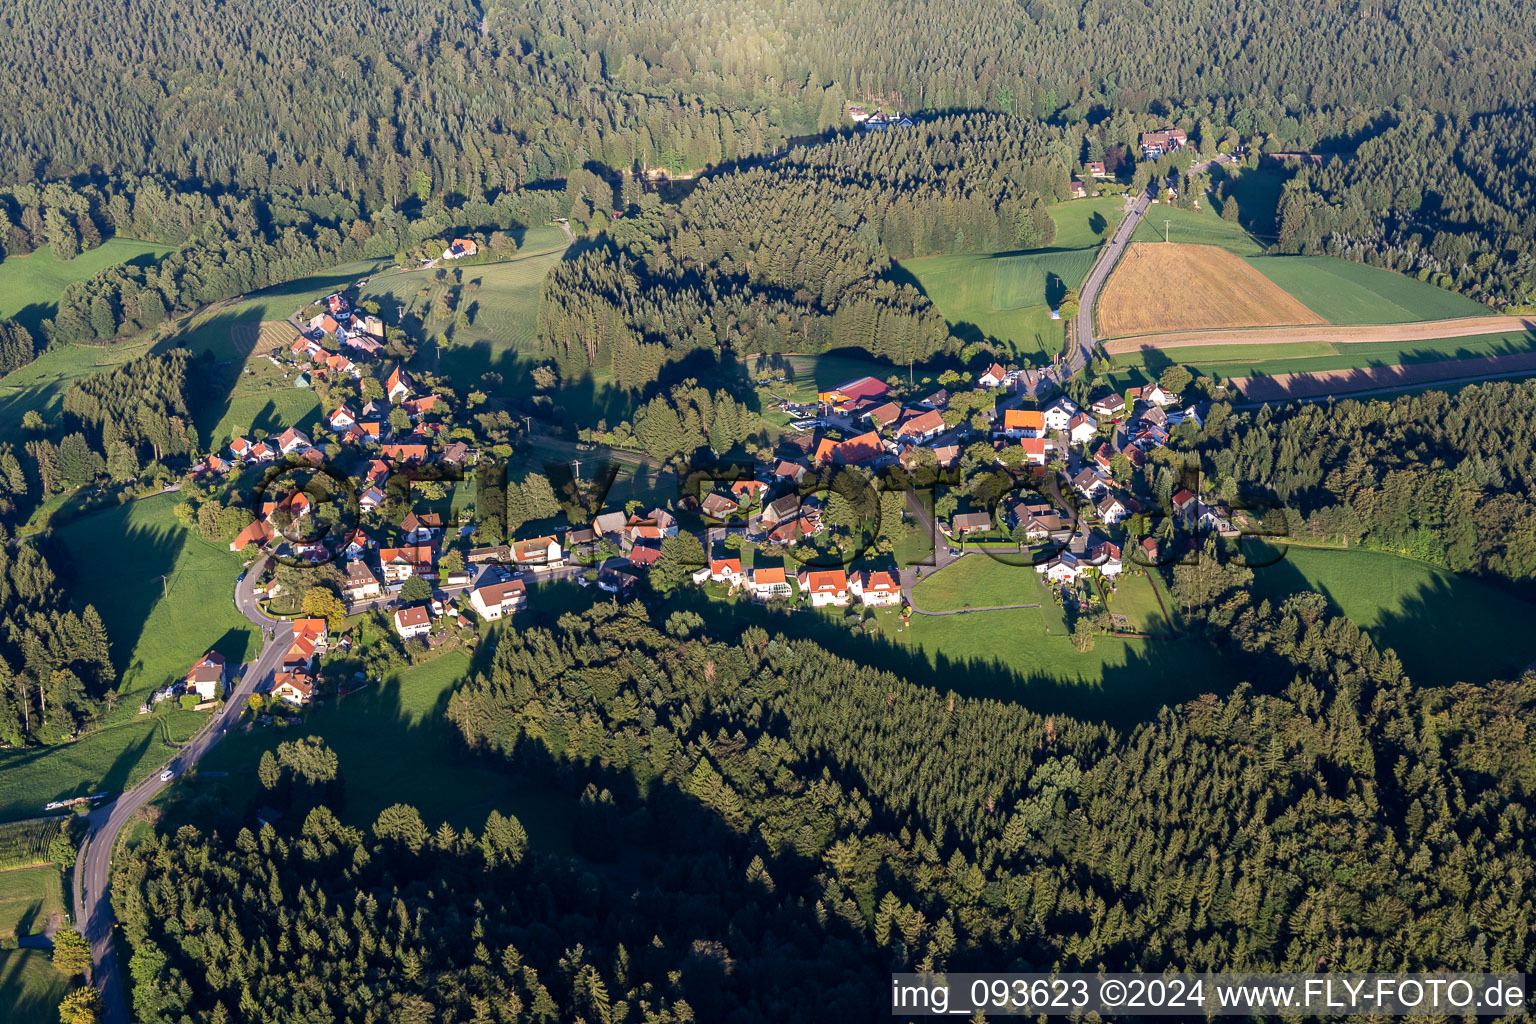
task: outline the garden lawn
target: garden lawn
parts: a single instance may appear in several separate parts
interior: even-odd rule
[[[51,915],[64,912],[61,875],[57,866],[49,864],[40,866],[0,871],[0,937],[29,935],[43,931]]]
[[[343,820],[362,826],[370,825],[384,808],[401,802],[416,806],[432,829],[445,819],[456,828],[482,829],[492,809],[517,816],[532,840],[542,848],[560,853],[569,849],[569,824],[575,810],[572,800],[561,795],[522,788],[507,773],[494,770],[494,760],[479,761],[464,751],[457,730],[444,716],[452,688],[470,671],[470,659],[455,651],[348,696],[334,705],[310,710],[299,726],[284,729],[266,728],[232,734],[200,763],[200,777],[172,788],[171,799],[199,799],[211,792],[226,806],[239,807],[260,794],[255,768],[263,751],[275,749],[279,742],[318,735],[336,752],[345,785]],[[230,772],[224,778],[205,774],[214,770]]]
[[[1256,256],[1263,252],[1264,245],[1239,225],[1225,221],[1210,209],[1210,201],[1204,201],[1200,210],[1174,208],[1161,203],[1151,206],[1131,237],[1136,242],[1164,242],[1217,245],[1241,256]],[[1165,221],[1167,230],[1165,239]]]
[[[169,246],[123,238],[111,238],[96,248],[81,252],[75,259],[67,262],[56,259],[48,246],[24,256],[10,256],[0,261],[0,319],[17,319],[40,341],[38,326],[41,320],[55,316],[57,309],[57,301],[70,284],[89,279],[102,270],[124,263],[151,263],[173,250]]]
[[[1277,256],[1250,259],[1256,269],[1330,323],[1342,325],[1402,323],[1492,314],[1489,308],[1469,298],[1401,274],[1363,264],[1327,256]]]
[[[1110,595],[1109,612],[1126,615],[1131,629],[1152,635],[1167,636],[1173,634],[1173,628],[1159,603],[1154,581],[1144,572],[1130,570],[1122,572],[1117,578],[1114,591]]]
[[[931,575],[927,574],[913,587],[912,598],[917,606],[927,611],[946,611],[971,607],[977,608],[1021,604],[1045,604],[1053,599],[1040,581],[1042,577],[1029,564],[1009,564],[1028,562],[1028,552],[1016,552],[995,556],[982,552],[971,552]]]
[[[4,1007],[6,1024],[59,1024],[58,1006],[70,989],[69,984],[52,965],[49,950],[26,948],[0,951],[0,1007]]]
[[[1419,684],[1446,685],[1460,681],[1481,683],[1497,677],[1512,678],[1536,658],[1536,638],[1529,627],[1536,621],[1536,606],[1493,585],[1396,555],[1359,549],[1342,550],[1289,546],[1283,559],[1275,565],[1254,570],[1254,595],[1277,602],[1290,594],[1309,588],[1325,595],[1333,607],[1368,632],[1378,647],[1395,649],[1408,675]]]

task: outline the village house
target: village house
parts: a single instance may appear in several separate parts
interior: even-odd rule
[[[810,595],[812,607],[839,606],[847,606],[851,599],[847,574],[842,570],[803,570],[798,575],[797,580],[801,592]]]
[[[1171,501],[1176,514],[1189,521],[1193,521],[1197,516],[1197,497],[1188,490],[1182,488],[1171,495]]]
[[[1072,178],[1070,182],[1070,190],[1072,198],[1077,199],[1086,198],[1087,194],[1087,189],[1084,182],[1076,178]]]
[[[379,338],[368,333],[350,333],[343,343],[347,347],[352,349],[364,356],[375,356],[383,349],[383,345]],[[379,337],[383,336],[380,330]]]
[[[292,637],[283,662],[285,669],[302,669],[306,671],[312,668],[315,659],[326,652],[328,637],[326,620],[322,618],[301,618],[292,621]]]
[[[1122,552],[1119,546],[1108,540],[1103,540],[1087,549],[1088,560],[1103,576],[1112,577],[1120,574],[1123,569]]]
[[[800,496],[796,494],[788,494],[776,499],[765,506],[760,514],[760,524],[767,529],[771,529],[783,523],[792,521],[799,517],[801,508]]]
[[[629,517],[622,511],[613,511],[600,514],[593,519],[592,528],[598,535],[609,537],[620,537],[625,533]]]
[[[1116,393],[1099,398],[1091,404],[1090,409],[1097,417],[1113,417],[1125,412],[1125,402],[1122,395]]]
[[[865,571],[855,575],[850,583],[850,590],[866,607],[892,606],[900,604],[902,599],[901,585],[896,573],[888,571]]]
[[[606,593],[621,595],[627,594],[638,581],[637,577],[613,568],[604,568],[599,571],[597,578],[597,586]]]
[[[1044,425],[1046,429],[1065,433],[1069,428],[1072,418],[1080,412],[1079,407],[1069,399],[1060,396],[1043,410]]]
[[[1044,466],[1047,461],[1047,440],[1042,437],[1025,437],[1020,442],[1027,464],[1035,466]]]
[[[763,600],[790,596],[792,592],[791,586],[782,567],[775,568],[756,568],[752,571],[748,589],[755,598]]]
[[[731,484],[730,490],[735,499],[742,504],[750,505],[760,499],[768,491],[768,485],[764,482],[756,480],[737,480]]]
[[[1092,468],[1085,468],[1072,478],[1071,483],[1084,497],[1091,501],[1096,500],[1099,496],[1108,492],[1109,488],[1107,481]]]
[[[977,387],[987,389],[1000,387],[1004,384],[1007,375],[1004,366],[995,362],[976,379]]]
[[[564,555],[559,541],[553,535],[515,541],[511,545],[512,560],[517,566],[535,571],[546,571],[564,564]]]
[[[864,415],[871,428],[882,429],[897,421],[902,416],[902,408],[896,401],[890,401],[871,409]]]
[[[277,439],[278,446],[283,454],[291,454],[297,451],[311,447],[310,439],[302,432],[294,428],[290,427],[281,434]]]
[[[1154,384],[1142,390],[1141,399],[1149,404],[1165,408],[1178,405],[1181,400],[1181,396],[1164,388],[1159,384]]]
[[[1100,517],[1107,525],[1114,525],[1120,522],[1128,513],[1127,508],[1119,498],[1113,495],[1107,495],[1100,499],[1096,507]]]
[[[897,427],[895,436],[898,442],[904,444],[921,444],[943,433],[947,429],[942,414],[936,410],[930,410],[916,415],[911,415]]]
[[[370,486],[359,498],[359,509],[365,513],[371,513],[383,505],[387,500],[384,492],[378,486]]]
[[[243,437],[235,437],[231,442],[229,448],[232,458],[236,461],[245,461],[250,455],[252,445],[250,441]]]
[[[1038,410],[1008,409],[1004,411],[1003,434],[1011,439],[1034,438],[1044,437],[1045,425],[1044,413]]]
[[[481,618],[487,621],[494,621],[509,613],[514,612],[527,606],[526,584],[521,580],[508,580],[479,588],[471,592],[470,599],[471,606]]]
[[[344,402],[328,416],[328,422],[333,432],[344,432],[356,423],[356,416]]]
[[[358,558],[347,562],[344,582],[342,587],[343,595],[351,602],[370,600],[382,596],[382,586],[378,578],[367,564]]]
[[[410,545],[398,547],[380,548],[379,555],[385,585],[402,584],[413,575],[428,580],[435,579],[436,548],[431,545]]]
[[[1087,172],[1095,179],[1106,179],[1111,177],[1106,168],[1105,163],[1101,161],[1089,161],[1086,165]]]
[[[413,391],[414,384],[409,375],[397,364],[387,379],[385,385],[385,392],[388,399],[391,403],[397,403],[411,395]]]
[[[426,607],[419,605],[398,608],[392,615],[393,628],[401,638],[407,640],[423,637],[431,632],[430,616]]]
[[[1062,552],[1061,554],[1047,561],[1036,565],[1036,572],[1045,575],[1050,582],[1060,584],[1075,581],[1082,575],[1086,567],[1084,563],[1070,552]]]
[[[775,482],[784,484],[797,485],[802,477],[807,471],[807,467],[790,461],[779,461],[774,470]]]
[[[862,465],[879,461],[889,455],[878,434],[871,431],[843,441],[834,443],[827,439],[823,439],[817,451],[815,462],[819,465],[829,464],[839,466]]]
[[[476,255],[478,251],[477,243],[471,239],[464,239],[460,238],[453,241],[442,253],[442,259],[453,260]]]
[[[711,558],[708,564],[696,571],[693,578],[696,583],[701,583],[706,580],[734,587],[741,586],[745,581],[746,577],[739,558]]]
[[[990,531],[991,527],[990,513],[984,512],[957,513],[952,520],[952,529],[955,536],[967,536],[971,534]]]
[[[471,565],[485,565],[490,564],[506,566],[511,564],[511,552],[510,545],[504,544],[499,544],[471,548],[466,561]]]
[[[300,670],[285,670],[274,674],[270,697],[297,706],[303,706],[309,703],[313,696],[314,686],[312,678],[307,671]]]
[[[737,502],[717,492],[712,492],[704,497],[700,507],[705,515],[717,520],[723,520],[740,510]]]
[[[1074,444],[1084,443],[1093,437],[1098,428],[1096,421],[1085,413],[1078,412],[1069,419],[1066,431],[1069,441]]]
[[[227,668],[225,656],[211,649],[197,662],[193,665],[184,680],[186,686],[204,700],[210,700],[218,696],[225,686]]]
[[[950,396],[947,389],[941,388],[917,403],[920,408],[942,410],[946,409],[949,403]]]
[[[1145,159],[1156,159],[1167,153],[1176,151],[1187,146],[1187,135],[1183,130],[1175,128],[1167,128],[1159,131],[1141,133],[1140,144]]]
[[[404,516],[400,527],[403,538],[409,544],[424,544],[430,542],[442,534],[442,517],[436,513],[417,513],[413,511]]]

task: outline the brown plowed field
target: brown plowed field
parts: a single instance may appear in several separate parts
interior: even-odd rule
[[[1160,349],[1223,345],[1258,345],[1307,342],[1337,344],[1429,341],[1536,330],[1536,318],[1528,316],[1487,316],[1399,324],[1352,326],[1311,326],[1234,330],[1172,331],[1111,340],[1104,343],[1105,350],[1110,354],[1133,352],[1149,347]]]
[[[1232,328],[1293,324],[1312,325],[1326,322],[1241,258],[1219,246],[1158,243],[1133,243],[1107,282],[1098,301],[1098,323],[1106,338],[1200,328]]]
[[[1264,402],[1394,388],[1410,389],[1421,385],[1526,373],[1536,374],[1536,353],[1515,353],[1506,355],[1411,364],[1296,373],[1234,379],[1232,383],[1248,400]]]

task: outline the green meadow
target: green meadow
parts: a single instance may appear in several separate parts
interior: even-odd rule
[[[0,937],[21,936],[42,932],[53,914],[62,914],[65,910],[60,870],[54,864],[0,871]]]
[[[124,788],[148,774],[174,753],[167,743],[184,740],[206,721],[206,715],[176,709],[139,716],[138,707],[152,691],[181,676],[209,648],[217,648],[235,664],[253,659],[261,641],[254,626],[234,609],[232,594],[241,559],[182,528],[171,515],[175,495],[161,495],[77,518],[55,531],[56,542],[63,555],[54,561],[75,603],[95,605],[109,634],[121,699],[101,727],[68,744],[0,752],[0,775],[7,781],[0,793],[0,819],[40,815],[47,801]]]
[[[58,1006],[71,987],[52,965],[48,949],[24,948],[0,951],[0,1006],[4,1007],[6,1024],[57,1024],[59,1017]]]
[[[207,800],[226,808],[242,808],[261,795],[255,772],[260,755],[284,741],[310,735],[321,737],[336,753],[345,785],[344,820],[363,826],[371,824],[385,807],[402,802],[418,807],[432,827],[445,820],[458,829],[480,830],[492,809],[517,816],[534,842],[551,851],[568,850],[572,799],[516,782],[509,773],[496,770],[493,760],[481,761],[464,750],[456,729],[445,717],[450,692],[471,670],[470,658],[456,651],[402,672],[328,706],[311,709],[295,727],[254,729],[230,735],[200,763],[198,776],[171,787],[165,799],[173,815]]]
[[[1252,258],[1250,264],[1329,323],[1343,325],[1401,323],[1492,314],[1489,308],[1469,298],[1398,273],[1342,259],[1324,256],[1280,256]]]
[[[27,255],[11,256],[0,261],[0,319],[18,318],[36,337],[39,321],[54,316],[57,310],[57,301],[69,285],[89,279],[102,270],[124,263],[153,262],[173,250],[169,246],[123,238],[111,238],[96,248],[81,252],[73,261],[62,261],[55,258],[50,247],[45,247]]]
[[[1536,334],[1517,332],[1427,341],[1334,345],[1326,343],[1287,343],[1272,345],[1226,345],[1194,346],[1120,354],[1113,357],[1116,367],[1128,369],[1150,368],[1158,372],[1172,362],[1186,366],[1197,374],[1225,377],[1238,377],[1348,369],[1377,365],[1404,365],[1536,351]]]
[[[1420,684],[1445,685],[1460,681],[1476,683],[1516,675],[1536,658],[1536,638],[1529,627],[1536,621],[1536,605],[1483,581],[1385,552],[1289,546],[1276,564],[1254,570],[1254,594],[1277,602],[1290,593],[1311,589],[1326,596],[1333,608],[1363,628],[1380,648],[1395,650],[1411,679]]]
[[[1057,204],[1049,209],[1057,231],[1051,248],[1018,252],[931,256],[908,259],[892,269],[892,278],[919,286],[946,318],[952,334],[966,341],[990,341],[1010,348],[1024,362],[1045,363],[1061,350],[1064,325],[1050,316],[1067,290],[1079,287],[1095,259],[1097,247],[1110,234],[1123,215],[1123,201],[1119,196]]]
[[[1215,245],[1224,248],[1240,256],[1257,256],[1264,251],[1265,246],[1240,225],[1223,220],[1212,208],[1207,199],[1198,210],[1175,208],[1162,203],[1152,205],[1132,235],[1133,241]]]

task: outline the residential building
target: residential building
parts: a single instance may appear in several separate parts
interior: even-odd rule
[[[385,382],[385,391],[390,403],[397,403],[410,395],[414,387],[414,383],[404,369],[397,364]]]
[[[942,414],[937,410],[930,410],[916,415],[909,416],[896,429],[895,435],[898,442],[905,444],[920,444],[941,434],[947,429]]]
[[[1044,424],[1047,430],[1065,432],[1069,429],[1072,418],[1080,412],[1079,407],[1069,399],[1060,396],[1043,410]]]
[[[739,558],[727,558],[719,559],[711,558],[707,567],[708,577],[711,581],[725,583],[733,587],[742,585],[746,578]]]
[[[1183,130],[1175,128],[1168,128],[1158,131],[1141,133],[1140,144],[1145,159],[1155,159],[1167,153],[1184,148],[1188,144],[1187,135]]]
[[[294,428],[290,427],[277,438],[278,447],[283,454],[291,454],[302,449],[311,447],[310,439],[302,432]]]
[[[194,664],[185,678],[186,686],[197,693],[203,700],[213,699],[221,692],[226,682],[227,665],[224,655],[210,649],[199,661]]]
[[[1005,368],[1000,364],[994,363],[978,377],[976,383],[979,388],[995,388],[1003,385],[1007,376]]]
[[[378,578],[366,563],[357,559],[348,562],[342,589],[345,597],[352,602],[369,600],[382,596],[382,586]]]
[[[886,384],[872,377],[864,376],[847,382],[827,391],[818,393],[818,402],[825,406],[829,406],[836,410],[844,409],[862,400],[883,400],[890,390]]]
[[[1098,428],[1097,423],[1092,417],[1082,412],[1078,412],[1069,419],[1066,431],[1069,441],[1074,444],[1084,443],[1093,437]]]
[[[426,607],[419,605],[398,608],[391,617],[395,630],[400,637],[407,640],[426,636],[431,630],[430,615]]]
[[[1149,404],[1165,408],[1178,405],[1181,400],[1181,396],[1163,387],[1159,384],[1155,384],[1143,389],[1141,398]]]
[[[1042,410],[1008,409],[1004,411],[1003,433],[1011,439],[1034,438],[1044,437],[1045,432],[1045,419]]]
[[[1047,461],[1047,440],[1042,437],[1024,437],[1020,443],[1024,452],[1027,463],[1036,466],[1044,466]]]
[[[1096,507],[1100,517],[1106,524],[1113,525],[1118,523],[1127,515],[1128,511],[1126,507],[1120,499],[1113,495],[1106,495],[1099,500]]]
[[[481,618],[487,621],[494,621],[509,613],[520,610],[527,605],[526,586],[524,581],[513,579],[481,587],[471,592],[470,597],[471,606]]]
[[[613,568],[604,568],[599,571],[597,578],[597,584],[600,589],[607,593],[619,595],[627,594],[638,581],[637,577]]]
[[[768,599],[791,596],[792,590],[782,566],[777,568],[755,568],[752,572],[748,587],[755,598]]]
[[[400,527],[403,538],[409,544],[426,544],[442,534],[442,517],[436,513],[417,513],[413,511],[404,516]]]
[[[623,511],[613,511],[598,515],[593,519],[592,528],[596,533],[603,536],[616,537],[620,536],[624,533],[629,518]]]
[[[322,618],[303,618],[292,621],[292,636],[289,648],[284,656],[284,668],[301,668],[307,671],[311,668],[315,659],[325,653],[328,637],[326,621]]]
[[[553,536],[543,536],[515,542],[510,545],[513,562],[520,567],[541,571],[560,566],[564,563],[564,555],[559,541]]]
[[[1109,488],[1107,481],[1093,469],[1085,468],[1072,478],[1071,483],[1084,497],[1090,500],[1096,500],[1099,496],[1108,492]]]
[[[270,696],[275,699],[282,700],[292,705],[301,706],[308,704],[313,696],[314,686],[313,679],[307,671],[299,670],[285,670],[274,674]]]
[[[803,570],[798,574],[797,581],[802,592],[810,595],[812,607],[839,606],[847,606],[851,600],[848,577],[844,570]]]
[[[499,544],[472,548],[468,555],[467,562],[471,565],[483,565],[490,564],[506,566],[511,564],[512,558],[510,545],[504,544]]]
[[[471,239],[460,238],[453,241],[442,253],[442,259],[453,260],[475,255],[478,251],[477,243]]]
[[[799,494],[789,494],[781,497],[767,504],[762,511],[760,518],[762,525],[767,528],[771,528],[780,524],[794,520],[800,515],[801,504]]]
[[[850,584],[850,591],[867,607],[900,605],[902,598],[901,585],[896,573],[888,571],[865,571],[855,575]]]
[[[328,416],[329,425],[334,432],[344,432],[356,423],[356,417],[345,402]]]
[[[1097,417],[1112,417],[1120,415],[1126,411],[1124,398],[1121,394],[1115,393],[1097,399],[1091,404],[1090,409]]]
[[[991,529],[990,515],[985,512],[957,513],[952,520],[952,525],[955,535],[966,536],[974,533],[985,532]]]
[[[1095,179],[1104,179],[1112,177],[1107,171],[1105,165],[1102,161],[1091,161],[1086,164],[1086,171]]]
[[[429,580],[435,579],[436,548],[431,545],[408,545],[399,547],[381,548],[379,552],[381,568],[385,585],[400,584],[414,575]]]
[[[705,515],[718,520],[722,520],[739,511],[739,506],[737,502],[717,492],[713,492],[705,496],[701,504],[701,510]]]

